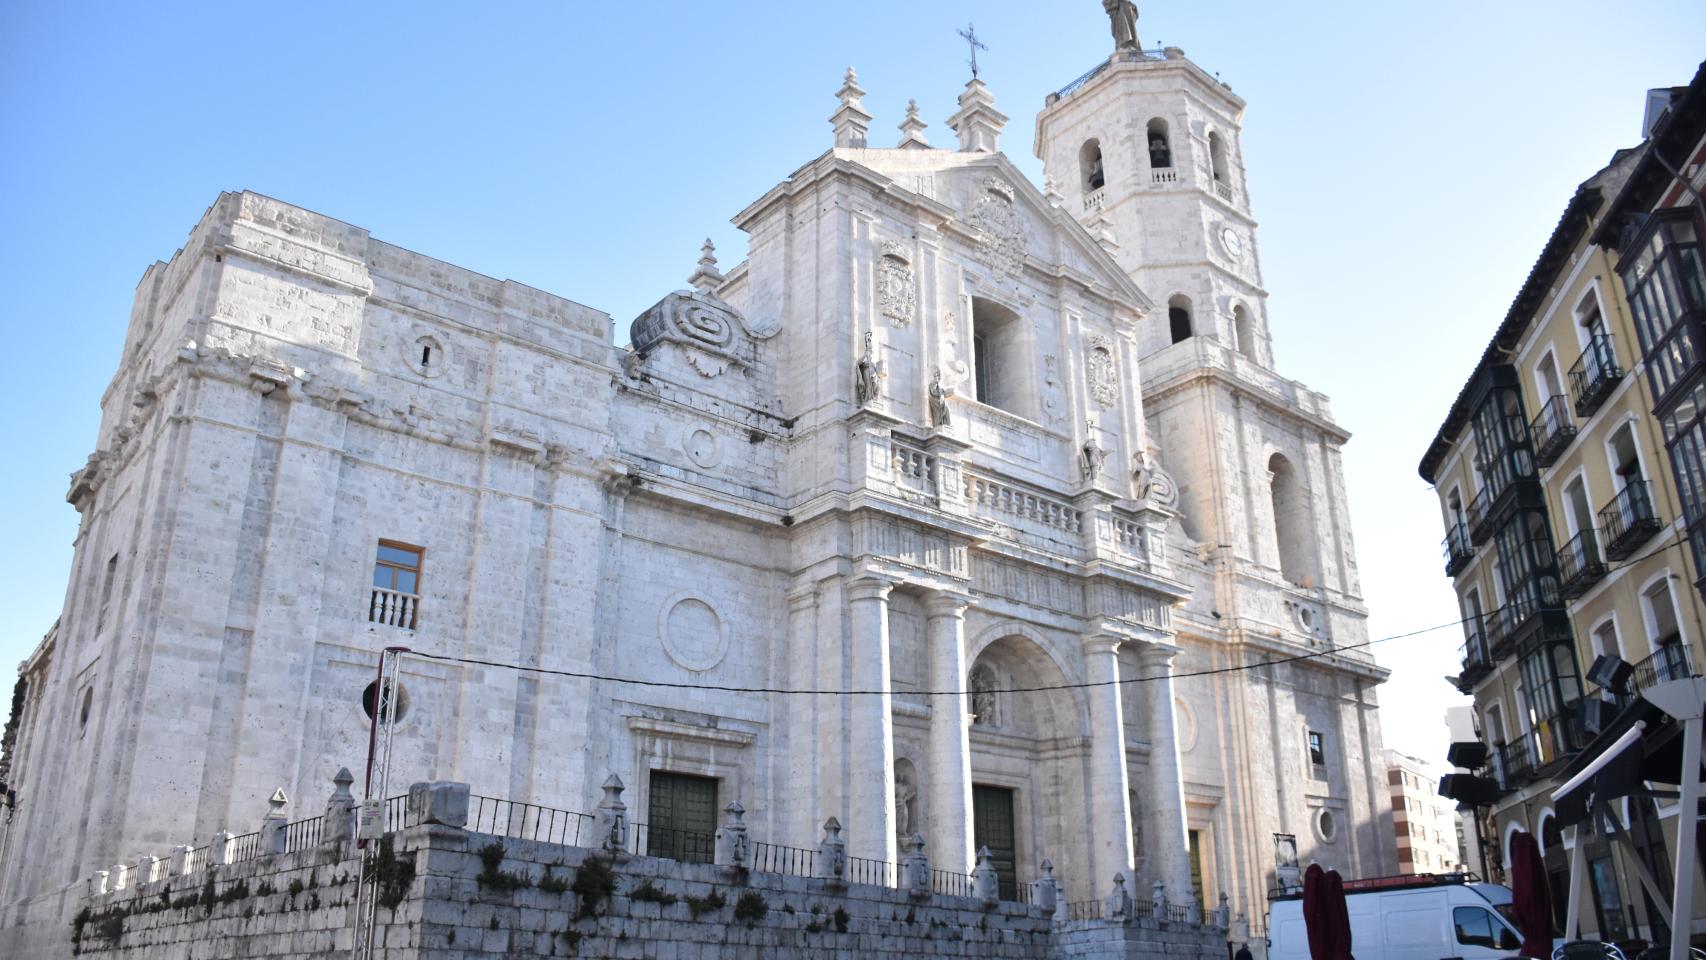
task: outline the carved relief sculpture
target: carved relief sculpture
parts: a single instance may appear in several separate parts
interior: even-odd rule
[[[916,309],[916,277],[905,246],[899,242],[890,241],[883,243],[876,281],[876,287],[880,312],[891,321],[894,326],[901,327],[910,323]]]
[[[1144,450],[1135,455],[1134,483],[1137,500],[1149,500],[1158,506],[1168,509],[1176,509],[1178,494],[1177,487],[1170,475],[1160,464],[1156,455],[1150,450]]]
[[[1109,409],[1116,405],[1118,398],[1117,366],[1114,359],[1112,340],[1100,334],[1090,337],[1090,348],[1086,355],[1086,372],[1090,392],[1093,400],[1104,409]]]
[[[999,279],[1019,272],[1024,262],[1025,241],[1021,219],[1014,205],[1012,186],[999,178],[991,176],[981,180],[983,190],[970,212],[968,222],[978,239],[978,256]]]
[[[968,681],[972,721],[976,725],[993,725],[998,722],[997,683],[994,673],[989,667],[980,665],[971,671]]]

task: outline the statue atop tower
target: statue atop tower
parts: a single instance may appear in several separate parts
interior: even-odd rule
[[[1137,31],[1138,12],[1133,0],[1103,0],[1103,6],[1110,19],[1112,31],[1116,44],[1116,51],[1140,49]]]

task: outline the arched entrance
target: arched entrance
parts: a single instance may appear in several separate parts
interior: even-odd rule
[[[1026,628],[996,629],[985,633],[993,637],[980,647],[974,644],[967,682],[972,719],[969,736],[974,847],[989,846],[1004,887],[1036,879],[1039,861],[1046,856],[1054,862],[1056,876],[1070,883],[1084,883],[1089,847],[1086,795],[1087,725],[1082,707],[1069,690],[1022,689],[1065,685],[1069,678],[1038,637]]]

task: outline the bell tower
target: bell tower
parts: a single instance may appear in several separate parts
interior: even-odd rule
[[[1376,875],[1395,866],[1381,830],[1385,776],[1377,761],[1380,739],[1372,688],[1386,676],[1363,648],[1367,627],[1351,533],[1340,451],[1350,435],[1334,422],[1325,397],[1277,373],[1240,137],[1246,102],[1175,47],[1142,49],[1130,0],[1104,0],[1116,40],[1112,55],[1048,97],[1036,120],[1035,154],[1043,161],[1048,198],[1084,226],[1155,305],[1138,323],[1136,350],[1149,443],[1178,488],[1180,575],[1199,591],[1174,617],[1186,670],[1340,652],[1281,673],[1256,671],[1180,684],[1183,701],[1242,703],[1240,729],[1223,740],[1219,757],[1185,756],[1187,793],[1256,780],[1239,817],[1224,820],[1203,800],[1193,810],[1192,829],[1215,830],[1230,853],[1228,886],[1241,902],[1256,903],[1287,858],[1273,852],[1283,837],[1303,856],[1348,865],[1361,875]],[[1338,764],[1315,764],[1301,745],[1311,736],[1341,745]],[[1358,826],[1336,832],[1340,819]]]
[[[1140,349],[1145,357],[1190,336],[1207,336],[1260,365],[1272,368],[1265,302],[1240,150],[1240,128],[1245,102],[1173,47],[1145,52],[1134,46],[1118,48],[1113,56],[1049,97],[1036,122],[1036,152],[1064,207],[1091,231],[1158,305],[1164,305],[1144,328]]]

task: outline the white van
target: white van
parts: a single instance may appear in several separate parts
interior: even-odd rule
[[[1351,952],[1357,960],[1491,960],[1516,956],[1523,938],[1506,916],[1513,897],[1508,888],[1452,875],[1423,875],[1346,882],[1347,909],[1352,929]],[[1300,893],[1271,899],[1268,922],[1268,960],[1311,960]]]

